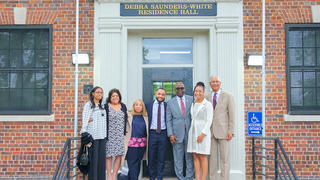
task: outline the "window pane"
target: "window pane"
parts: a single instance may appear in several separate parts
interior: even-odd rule
[[[316,46],[320,48],[320,30],[318,31],[316,31]]]
[[[302,72],[291,72],[290,75],[291,83],[291,87],[302,87]]]
[[[317,105],[320,106],[320,88],[317,88]]]
[[[48,86],[48,73],[36,73],[36,88],[47,88]]]
[[[34,67],[35,58],[34,57],[34,50],[23,50],[23,66],[26,67]]]
[[[153,85],[153,93],[155,96],[157,89],[162,87],[162,82],[154,82]]]
[[[320,66],[320,48],[317,48],[317,66]]]
[[[20,30],[13,30],[15,31],[11,31],[10,36],[10,48],[13,49],[22,49],[22,34]]]
[[[315,66],[316,61],[316,57],[315,57],[316,55],[315,48],[304,48],[304,66]]]
[[[315,87],[315,79],[316,81],[315,76],[315,72],[304,72],[304,86],[307,87]]]
[[[2,72],[4,73],[0,73],[0,88],[9,88],[9,73],[8,73]],[[0,102],[4,102],[5,101],[0,101]]]
[[[35,73],[29,72],[24,72],[23,75],[23,88],[35,88]]]
[[[8,67],[9,65],[9,50],[0,50],[0,68]]]
[[[22,95],[22,89],[10,89],[10,96],[9,105],[11,109],[18,110],[23,110]]]
[[[10,88],[22,88],[22,73],[20,72],[13,72],[15,73],[10,73]]]
[[[0,31],[0,43],[1,41],[0,45],[0,49],[9,49],[9,32],[7,31]]]
[[[193,63],[192,38],[169,38],[153,39],[149,38],[151,39],[143,39],[143,64],[191,64]]]
[[[37,35],[37,39],[36,48],[39,49],[48,49],[49,47],[49,34],[48,30],[39,30]]]
[[[166,94],[171,95],[173,94],[172,87],[172,82],[163,82],[163,87],[166,91]]]
[[[37,110],[45,110],[47,109],[48,99],[48,91],[45,89],[36,89],[35,92],[35,97],[34,106],[35,106]]]
[[[0,109],[7,110],[8,110],[9,104],[9,89],[0,89],[0,103],[1,101],[0,105]]]
[[[289,60],[290,66],[301,66],[303,65],[302,61],[303,63],[302,58],[302,49],[300,48],[292,48],[290,49],[289,50]]]
[[[22,67],[22,50],[11,50],[10,53],[10,67],[15,67],[17,68]]]
[[[35,109],[34,103],[35,105],[35,99],[34,97],[35,93],[35,89],[24,89],[23,92],[23,106],[25,110],[31,110]]]
[[[315,31],[304,31],[303,34],[303,46],[306,47],[315,47]]]
[[[28,31],[24,33],[23,34],[23,49],[35,49],[35,32],[33,31]]]
[[[289,31],[289,47],[302,47],[302,32],[300,31]]]
[[[291,88],[291,105],[294,106],[303,106],[303,101],[302,88]]]
[[[316,99],[315,88],[304,88],[304,105],[307,106],[315,106],[316,104]]]
[[[49,61],[49,57],[48,50],[37,50],[36,53],[36,67],[48,67]]]
[[[320,87],[320,72],[318,72],[316,73],[317,83],[317,87]],[[320,95],[320,92],[319,93]]]

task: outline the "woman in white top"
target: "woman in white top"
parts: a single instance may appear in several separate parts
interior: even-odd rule
[[[198,82],[194,89],[194,93],[195,101],[191,107],[191,116],[192,120],[191,125],[189,132],[188,139],[187,152],[192,153],[193,155],[196,180],[201,180],[199,179],[205,180],[207,175],[208,167],[208,161],[207,157],[210,153],[211,139],[211,135],[210,128],[212,123],[213,115],[213,107],[211,103],[204,98],[204,91],[205,87],[203,82]],[[202,178],[201,175],[201,170],[202,172]]]
[[[101,87],[96,87],[91,90],[89,97],[90,101],[87,102],[84,106],[82,116],[82,128],[80,132],[81,134],[85,133],[89,133],[92,137],[94,141],[89,148],[89,156],[90,160],[89,167],[88,179],[93,180],[105,180],[106,162],[105,163],[106,145],[106,112],[102,103],[103,95],[103,91]]]

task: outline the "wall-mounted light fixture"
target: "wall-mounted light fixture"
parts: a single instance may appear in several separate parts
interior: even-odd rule
[[[78,64],[89,64],[89,55],[85,53],[80,54],[79,52],[78,57]],[[72,56],[73,64],[76,64],[76,54],[74,53],[72,53]]]
[[[262,55],[254,54],[256,55],[250,54],[247,55],[248,60],[247,64],[249,65],[247,66],[262,66],[263,60],[263,59]]]

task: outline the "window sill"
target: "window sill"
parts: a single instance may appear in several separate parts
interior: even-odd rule
[[[284,121],[291,122],[305,122],[320,121],[320,115],[291,115],[285,114],[284,117]]]
[[[50,114],[52,115],[0,115],[0,122],[53,122],[54,120],[54,114]]]

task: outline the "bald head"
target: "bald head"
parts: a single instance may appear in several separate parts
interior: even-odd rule
[[[220,81],[218,76],[211,76],[210,79],[210,86],[212,90],[212,91],[217,92],[218,92],[221,86],[221,81]]]

